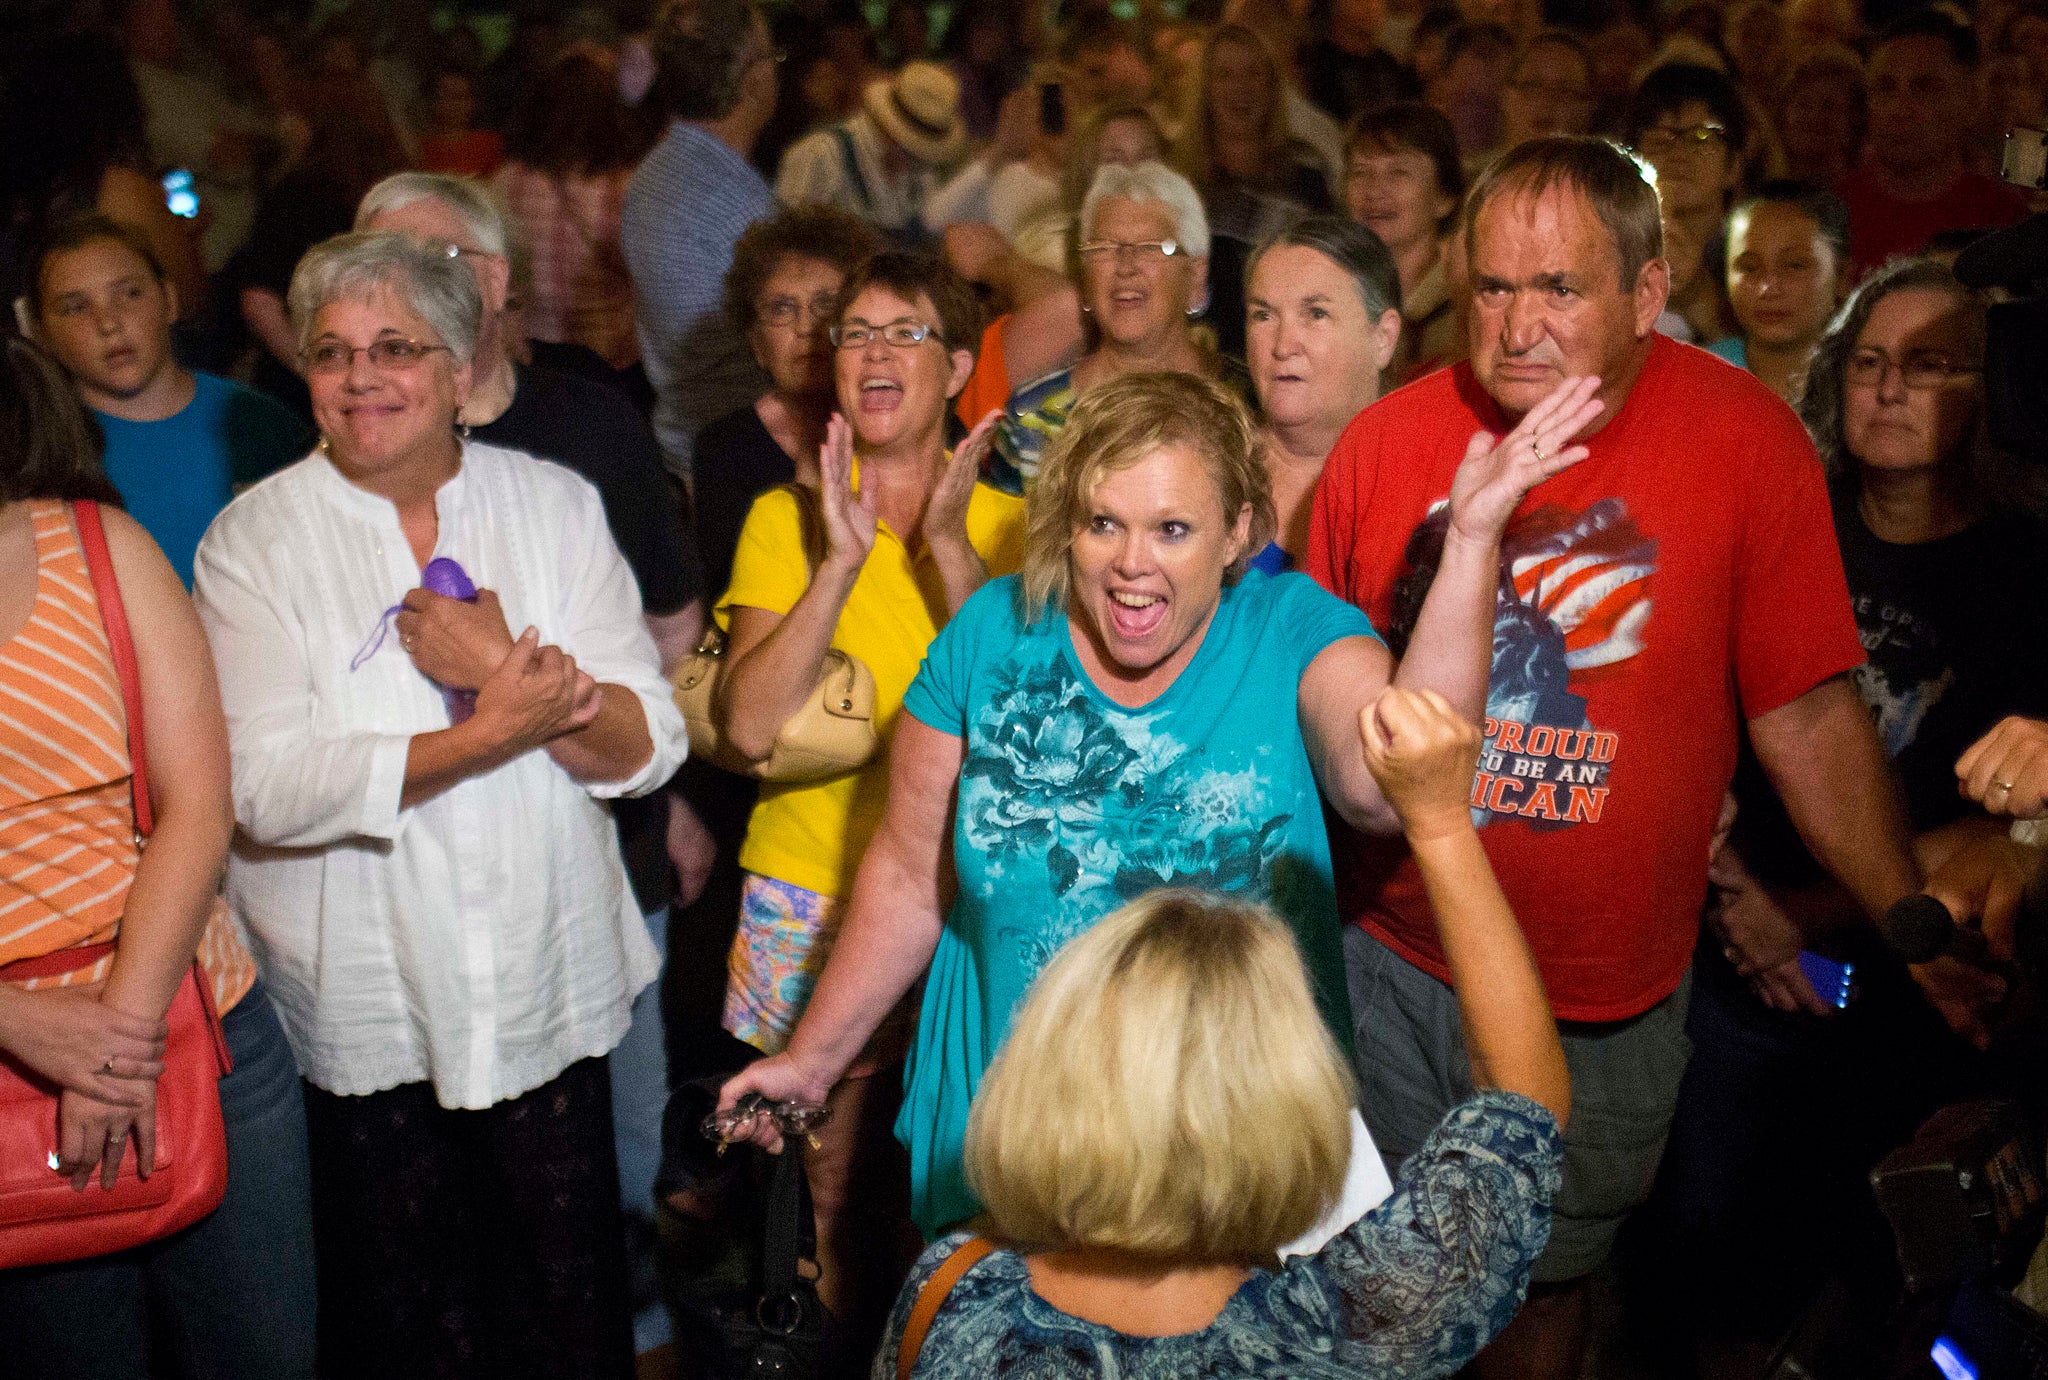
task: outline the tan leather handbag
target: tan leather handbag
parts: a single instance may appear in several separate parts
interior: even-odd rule
[[[859,659],[837,649],[827,649],[819,678],[802,707],[783,724],[769,758],[754,763],[731,748],[713,714],[713,701],[727,650],[727,634],[713,621],[696,650],[673,674],[674,701],[685,717],[691,753],[726,770],[771,782],[798,783],[820,780],[860,769],[874,757],[878,744],[874,722],[876,689],[872,672]],[[813,570],[822,541],[816,495],[803,486],[791,484],[804,528],[804,546]]]

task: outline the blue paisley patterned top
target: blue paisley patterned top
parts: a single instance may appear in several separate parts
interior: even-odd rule
[[[925,1380],[1013,1375],[1038,1380],[1116,1380],[1260,1377],[1264,1380],[1418,1380],[1453,1373],[1504,1327],[1523,1301],[1531,1265],[1547,1241],[1563,1150],[1557,1123],[1545,1107],[1496,1089],[1457,1105],[1403,1167],[1390,1197],[1312,1256],[1294,1259],[1281,1272],[1256,1271],[1203,1331],[1162,1338],[1133,1337],[1058,1311],[1031,1291],[1024,1257],[1000,1250],[974,1265],[955,1286],[934,1319],[912,1374]],[[928,1248],[904,1286],[874,1366],[871,1380],[892,1380],[902,1332],[921,1286],[967,1237],[957,1233]]]
[[[1143,708],[1123,708],[1101,693],[1078,667],[1066,615],[1054,613],[1023,627],[1014,577],[989,582],[969,600],[930,646],[903,709],[928,726],[966,740],[952,842],[959,889],[932,961],[897,1128],[912,1157],[913,1216],[929,1238],[977,1210],[960,1167],[969,1103],[1030,982],[1059,947],[1126,901],[1160,886],[1191,886],[1245,894],[1271,904],[1294,928],[1323,1012],[1341,1049],[1353,1044],[1331,867],[1320,797],[1298,722],[1298,680],[1317,655],[1339,638],[1374,635],[1366,616],[1298,573],[1273,578],[1255,570],[1225,590],[1200,648],[1171,686]]]

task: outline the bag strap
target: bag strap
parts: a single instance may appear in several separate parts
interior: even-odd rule
[[[997,1248],[988,1238],[975,1236],[957,1248],[921,1287],[899,1342],[896,1372],[899,1380],[909,1380],[930,1327],[948,1295],[968,1270]]]
[[[761,1307],[762,1314],[795,1295],[799,1278],[802,1200],[799,1184],[803,1171],[802,1153],[795,1145],[786,1145],[783,1154],[776,1156],[766,1204]]]
[[[92,500],[76,500],[71,504],[85,562],[95,590],[102,621],[119,681],[124,705],[131,765],[131,785],[136,833],[145,838],[154,831],[146,771],[147,756],[140,676],[130,629],[106,541],[98,504]]]
[[[874,203],[867,180],[860,166],[852,133],[843,122],[828,127],[838,146],[843,168],[851,188],[869,219],[873,216]]]

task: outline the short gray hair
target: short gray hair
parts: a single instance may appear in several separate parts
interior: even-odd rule
[[[359,206],[353,228],[365,231],[378,216],[392,213],[423,200],[436,200],[449,209],[463,224],[480,251],[512,258],[514,236],[509,215],[488,187],[474,178],[407,170],[382,179],[365,194]]]
[[[310,249],[295,268],[288,295],[291,324],[300,349],[307,348],[319,310],[340,299],[361,299],[379,290],[391,291],[424,320],[460,363],[473,360],[482,319],[482,299],[474,275],[455,258],[393,232],[353,232],[328,239]]]
[[[1078,221],[1081,239],[1089,238],[1099,203],[1111,199],[1123,199],[1165,206],[1174,224],[1173,237],[1190,256],[1205,257],[1210,251],[1210,231],[1202,200],[1192,184],[1178,172],[1155,160],[1130,166],[1104,165],[1099,169],[1082,204]]]

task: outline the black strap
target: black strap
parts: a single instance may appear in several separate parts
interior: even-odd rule
[[[763,1312],[788,1306],[797,1289],[801,1239],[801,1201],[800,1182],[803,1171],[803,1156],[798,1144],[786,1144],[782,1153],[773,1157],[774,1163],[766,1205],[762,1284]]]
[[[838,143],[845,172],[856,196],[869,217],[873,216],[874,202],[867,182],[859,164],[853,139],[850,130],[843,124],[830,125],[830,131]]]

